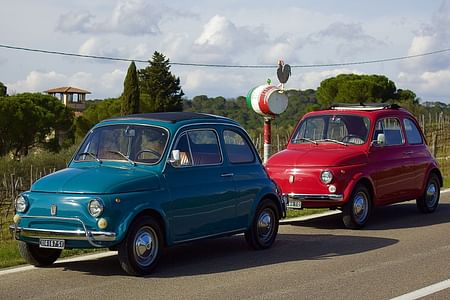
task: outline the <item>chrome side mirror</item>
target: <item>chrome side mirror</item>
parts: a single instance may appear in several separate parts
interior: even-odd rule
[[[179,166],[180,164],[181,159],[180,158],[180,150],[172,150],[171,155],[171,156],[168,161],[171,165],[175,166]]]
[[[378,134],[377,139],[377,144],[380,145],[384,145],[385,143],[385,135],[383,133],[379,133],[381,134]]]
[[[374,146],[383,146],[385,143],[385,137],[384,133],[380,133],[377,135],[377,139],[372,141],[371,145]]]

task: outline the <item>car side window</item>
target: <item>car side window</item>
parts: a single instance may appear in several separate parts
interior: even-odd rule
[[[396,118],[388,117],[377,121],[373,137],[373,140],[380,141],[381,136],[382,135],[383,144],[388,146],[393,145],[400,145],[404,143],[403,135],[401,130],[400,121]]]
[[[412,120],[408,119],[404,119],[403,121],[405,129],[406,136],[409,144],[422,144],[423,142],[422,135],[421,135],[419,130],[416,125]]]
[[[223,134],[225,145],[225,151],[230,162],[233,163],[248,163],[253,162],[255,158],[253,152],[251,148],[245,139],[241,134],[234,131],[228,130],[224,130]]]
[[[220,164],[222,161],[222,157],[216,132],[213,130],[191,130],[181,135],[174,149],[180,151],[180,166],[194,166],[209,165]]]

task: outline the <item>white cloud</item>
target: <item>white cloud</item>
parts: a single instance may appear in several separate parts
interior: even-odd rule
[[[408,55],[413,55],[425,53],[448,48],[448,42],[450,39],[450,10],[445,1],[439,9],[432,17],[429,23],[425,24],[417,31],[408,50]],[[431,71],[435,72],[450,67],[450,61],[445,53],[444,54],[440,54],[413,59],[407,61],[402,65],[409,70],[415,70],[420,72]]]
[[[307,37],[306,42],[312,44],[325,46],[334,45],[331,47],[336,49],[338,55],[342,57],[353,57],[358,53],[365,53],[381,46],[387,45],[384,42],[366,33],[361,23],[353,23],[335,22],[330,24],[324,29],[312,34]]]
[[[67,78],[65,75],[57,73],[54,71],[44,73],[37,71],[31,71],[25,78],[14,83],[7,83],[9,93],[36,92],[42,92],[48,89],[60,86],[65,82]]]
[[[138,35],[157,35],[161,33],[160,25],[165,20],[171,19],[175,16],[187,16],[188,14],[180,12],[167,6],[161,0],[119,0],[107,18],[102,18],[85,11],[72,11],[61,14],[57,23],[57,30],[71,33],[75,32],[82,33],[118,33],[131,36]]]
[[[431,100],[435,100],[442,101],[448,99],[449,95],[448,90],[448,84],[450,81],[450,69],[446,69],[437,71],[427,71],[419,74],[413,73],[409,73],[401,72],[398,76],[398,82],[403,86],[412,90],[419,95],[428,95],[425,101]]]
[[[56,27],[59,31],[66,32],[74,32],[83,33],[92,31],[95,26],[94,21],[94,16],[86,11],[80,11],[76,12],[67,12],[60,15],[57,21]]]
[[[199,37],[194,42],[194,52],[200,52],[201,57],[206,57],[207,61],[209,62],[213,61],[213,59],[222,61],[236,61],[235,56],[239,53],[250,52],[261,44],[265,43],[268,39],[268,35],[264,31],[262,27],[254,27],[238,26],[225,17],[219,15],[215,15],[204,25],[203,30]]]
[[[19,81],[6,84],[8,88],[8,93],[11,94],[27,92],[42,92],[51,88],[66,86],[71,86],[81,88],[92,92],[91,98],[103,98],[120,96],[123,88],[123,83],[125,76],[125,71],[117,69],[110,72],[107,72],[98,76],[96,74],[85,72],[79,72],[69,75],[58,73],[54,71],[45,72],[31,71],[24,80],[19,80]]]
[[[131,45],[116,47],[112,46],[114,45],[112,41],[106,38],[91,37],[82,44],[79,49],[79,53],[84,55],[101,56],[106,57],[121,58],[141,60],[145,60],[150,58],[154,50],[150,49],[148,45],[144,43],[140,43],[136,45]],[[106,60],[103,62],[107,62]]]

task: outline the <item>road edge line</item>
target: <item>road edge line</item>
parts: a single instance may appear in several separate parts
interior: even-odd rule
[[[444,290],[448,288],[450,288],[450,279],[445,280],[428,286],[402,295],[391,299],[392,300],[412,300],[421,298],[438,292]]]
[[[89,260],[98,259],[115,255],[117,254],[117,251],[108,251],[104,252],[94,254],[82,255],[81,255],[73,257],[65,258],[58,260],[53,264],[53,266],[57,266],[58,264],[77,261],[84,261]],[[46,268],[42,268],[36,267],[32,265],[23,265],[25,266],[13,267],[4,269],[0,269],[0,276],[10,274],[37,269],[44,269]]]

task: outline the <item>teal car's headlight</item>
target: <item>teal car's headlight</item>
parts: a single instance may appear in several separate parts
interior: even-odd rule
[[[26,211],[28,207],[28,200],[23,195],[19,195],[15,200],[15,208],[16,212],[22,213]]]
[[[331,183],[333,179],[333,175],[331,171],[329,170],[323,170],[321,174],[321,178],[320,178],[323,183],[327,184]]]
[[[99,217],[103,212],[104,208],[104,204],[103,204],[102,200],[98,199],[94,199],[90,201],[88,206],[88,210],[91,216],[95,217]]]

